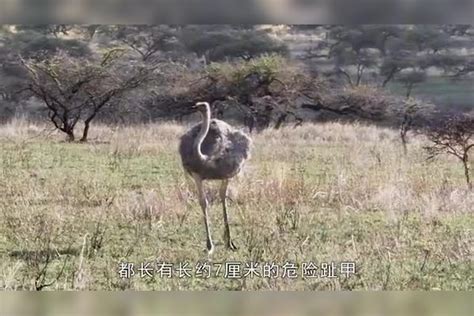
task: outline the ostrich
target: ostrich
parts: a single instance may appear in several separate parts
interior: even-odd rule
[[[200,112],[202,117],[202,122],[190,129],[187,133],[182,136],[180,141],[179,150],[184,170],[192,176],[196,184],[199,198],[199,202],[203,212],[207,239],[207,249],[210,255],[214,250],[207,210],[208,204],[203,188],[203,180],[221,180],[220,195],[222,202],[224,222],[225,226],[224,237],[226,247],[234,251],[237,249],[232,240],[230,234],[228,219],[226,198],[229,181],[240,172],[245,162],[250,156],[251,139],[244,133],[235,129],[224,121],[216,119],[211,119],[211,115],[209,103],[205,102],[198,102],[192,107]]]

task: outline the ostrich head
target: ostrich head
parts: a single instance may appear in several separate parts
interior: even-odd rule
[[[198,111],[202,114],[206,114],[206,113],[210,112],[210,106],[208,102],[197,102],[192,108]]]

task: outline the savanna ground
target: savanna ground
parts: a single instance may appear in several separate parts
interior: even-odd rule
[[[338,289],[434,289],[467,290],[473,288],[473,268],[472,263],[474,194],[466,189],[462,168],[456,160],[442,156],[428,163],[423,148],[425,139],[412,136],[407,156],[403,155],[397,132],[370,126],[330,123],[267,131],[254,137],[253,155],[241,177],[232,183],[230,208],[231,228],[238,252],[227,251],[222,244],[223,220],[216,185],[208,185],[208,195],[212,203],[210,214],[216,249],[211,258],[206,255],[203,221],[193,182],[184,175],[177,152],[178,137],[186,130],[182,126],[166,124],[119,128],[93,127],[90,144],[69,144],[62,141],[62,136],[49,132],[43,127],[16,121],[0,127],[0,267],[0,287],[4,289],[138,289],[171,289],[315,290]],[[120,262],[142,263],[159,261],[172,263],[189,262],[193,266],[202,259],[217,262],[274,262],[282,265],[287,262],[331,262],[352,261],[357,264],[357,273],[349,277],[304,279],[277,278],[247,278],[231,280],[222,277],[200,278],[140,278],[135,265],[136,276],[122,280],[118,274]]]

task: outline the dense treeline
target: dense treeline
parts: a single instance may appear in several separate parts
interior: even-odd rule
[[[474,27],[467,25],[412,26],[408,25],[328,26],[246,26],[108,25],[3,25],[0,32],[0,116],[3,121],[17,115],[27,114],[30,119],[47,119],[71,140],[75,139],[75,129],[78,123],[84,123],[81,140],[86,141],[89,127],[94,120],[128,123],[166,119],[183,120],[190,112],[189,105],[198,100],[209,100],[216,116],[238,120],[252,131],[270,127],[278,128],[284,124],[298,125],[307,120],[348,119],[368,120],[396,126],[410,122],[413,126],[428,121],[436,111],[436,105],[411,99],[413,89],[430,77],[441,74],[452,81],[471,76],[474,69]],[[401,96],[391,95],[386,87],[395,82],[405,90]]]

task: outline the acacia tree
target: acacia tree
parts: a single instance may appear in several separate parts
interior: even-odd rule
[[[319,93],[324,88],[321,80],[310,76],[301,65],[287,63],[280,55],[266,55],[255,59],[234,63],[212,64],[208,72],[207,84],[209,88],[204,91],[215,91],[214,96],[223,96],[226,100],[230,99],[232,105],[240,109],[245,115],[245,123],[250,130],[256,129],[260,130],[268,127],[274,122],[273,128],[278,129],[291,117],[295,120],[296,126],[301,124],[303,120],[296,112],[298,99]]]
[[[96,59],[74,58],[63,53],[58,54],[43,61],[27,60],[21,60],[22,64],[29,72],[28,90],[36,97],[43,101],[49,112],[49,118],[56,128],[67,135],[67,141],[75,141],[75,128],[78,122],[82,121],[84,125],[81,142],[87,141],[90,124],[104,108],[119,105],[120,97],[132,90],[143,86],[152,79],[155,68],[148,68],[138,63],[131,65],[122,60],[123,50],[116,49],[110,51],[100,58]]]
[[[409,131],[413,129],[416,125],[425,123],[423,117],[427,116],[429,112],[429,106],[411,98],[408,98],[403,104],[401,108],[401,113],[399,113],[400,120],[399,133],[403,149],[404,154],[407,155],[408,150],[407,146],[408,142],[408,135]],[[422,112],[426,112],[423,115]]]
[[[379,67],[380,59],[387,55],[387,44],[390,39],[398,37],[400,32],[399,28],[394,26],[385,26],[369,25],[350,28],[342,26],[331,27],[328,33],[328,44],[325,45],[328,52],[327,58],[332,60],[335,67],[335,74],[343,77],[349,83],[351,87],[359,86],[366,73],[370,70],[375,70]]]
[[[291,63],[277,55],[266,55],[249,60],[235,60],[231,62],[219,63],[213,63],[200,72],[191,74],[187,73],[179,80],[179,84],[182,88],[174,95],[170,89],[148,100],[147,108],[160,111],[158,116],[179,119],[190,113],[192,104],[198,100],[205,100],[210,103],[214,115],[220,117],[226,112],[234,112],[236,116],[241,118],[250,131],[267,128],[274,123],[273,127],[277,129],[292,119],[298,126],[303,120],[296,112],[298,100],[302,98],[316,98],[325,88],[322,80],[309,75],[304,67]]]
[[[406,98],[408,99],[410,96],[415,85],[419,84],[425,81],[426,81],[427,77],[426,73],[422,70],[411,70],[407,72],[404,72],[398,75],[397,80],[402,83],[406,90]]]
[[[466,182],[469,189],[473,187],[470,179],[469,154],[470,150],[474,147],[474,117],[467,115],[456,115],[443,120],[436,124],[432,124],[430,128],[425,132],[432,144],[425,147],[425,149],[429,155],[428,159],[432,159],[438,155],[444,153],[455,156],[457,158],[461,161],[463,166]]]
[[[302,58],[324,63],[331,62],[334,66],[335,71],[326,72],[330,75],[337,75],[352,86],[358,86],[361,80],[367,78],[371,80],[375,79],[384,87],[397,78],[407,79],[407,89],[411,90],[412,82],[422,78],[421,72],[430,67],[441,69],[446,73],[456,77],[471,74],[474,70],[474,63],[472,55],[459,53],[458,49],[465,46],[472,34],[469,26],[453,26],[419,25],[415,26],[375,25],[344,26],[337,25],[333,26],[316,27],[321,36],[315,43],[309,46],[306,54]],[[411,74],[407,76],[403,73],[412,70]]]
[[[74,27],[73,25],[61,24],[40,24],[38,25],[18,25],[17,24],[16,29],[20,31],[33,31],[41,33],[47,35],[52,35],[57,38],[58,37],[62,34],[63,35],[68,35],[69,31]]]
[[[357,51],[350,49],[351,50],[344,49],[338,50],[335,54],[334,61],[335,59],[336,74],[341,75],[347,80],[351,87],[359,86],[363,77],[365,71],[376,65],[376,57],[369,50],[363,49]],[[353,74],[348,68],[354,68]]]
[[[112,26],[113,30],[109,30],[109,33],[112,33],[114,38],[118,39],[121,42],[126,45],[139,55],[144,62],[152,62],[161,52],[165,52],[175,48],[175,36],[176,38],[175,30],[169,26],[163,25],[121,25],[119,26]]]
[[[181,30],[179,38],[185,49],[198,55],[204,57],[207,63],[229,60],[230,59],[242,59],[246,61],[259,57],[263,55],[273,53],[283,55],[288,54],[288,49],[284,43],[269,36],[266,32],[239,28],[221,28],[218,30],[208,30],[208,28],[200,26],[198,27],[192,26]]]
[[[470,55],[459,55],[453,54],[448,52],[425,56],[420,62],[420,66],[425,69],[431,67],[435,67],[442,70],[444,74],[453,77],[461,77],[466,76],[474,72],[474,57]]]
[[[387,44],[386,51],[387,51],[382,60],[379,69],[380,76],[382,77],[382,87],[384,87],[396,77],[400,73],[406,69],[415,68],[418,64],[419,59],[416,54],[416,46],[412,43],[404,39],[400,36],[401,37],[394,38]]]

